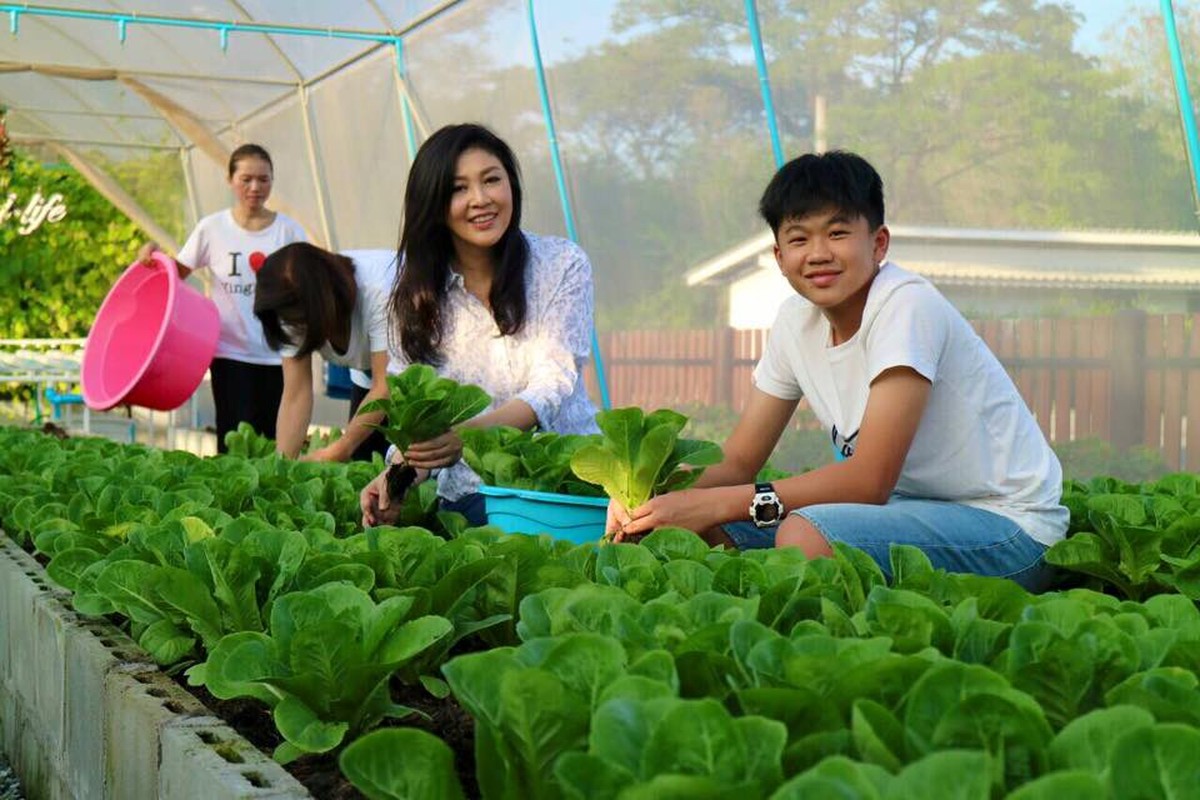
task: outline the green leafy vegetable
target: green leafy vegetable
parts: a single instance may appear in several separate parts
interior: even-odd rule
[[[660,409],[645,416],[640,408],[630,407],[598,412],[596,420],[602,432],[602,441],[581,447],[571,458],[571,468],[582,480],[602,486],[608,495],[628,509],[636,508],[655,495],[686,488],[694,483],[702,473],[702,468],[720,462],[722,455],[720,447],[711,442],[678,438],[687,420],[686,416],[667,409]]]
[[[275,724],[286,740],[274,754],[283,764],[305,753],[326,752],[389,717],[404,717],[413,710],[392,703],[387,680],[393,673],[453,632],[453,625],[443,617],[429,616],[406,620],[415,598],[396,595],[376,605],[365,591],[347,584],[330,583],[309,591],[290,593],[279,598],[272,608],[270,634],[247,632],[225,636],[212,651],[202,670],[191,673],[192,682],[202,682],[217,698],[256,697],[273,707]]]
[[[571,469],[571,459],[576,452],[587,445],[599,443],[597,436],[569,435],[546,432],[524,431],[504,425],[490,428],[464,429],[459,433],[464,443],[463,459],[487,485],[578,496],[603,496],[604,491],[600,486],[578,479]]]
[[[225,444],[229,455],[245,458],[260,458],[272,456],[276,451],[276,446],[274,441],[260,434],[247,422],[240,422],[235,430],[227,432],[225,436]]]
[[[478,386],[460,384],[450,379],[439,377],[433,368],[424,364],[412,364],[400,375],[388,375],[389,396],[364,403],[359,409],[358,414],[381,412],[385,415],[382,423],[369,426],[380,431],[389,442],[403,452],[412,444],[433,439],[449,431],[455,426],[470,419],[488,407],[492,399]],[[416,469],[406,464],[392,464],[387,471],[387,487],[390,498],[403,498],[417,476]]]
[[[489,395],[477,386],[460,384],[448,378],[439,377],[433,368],[424,364],[412,364],[401,374],[388,376],[389,396],[365,403],[359,409],[358,414],[382,412],[386,419],[380,424],[371,426],[381,431],[386,439],[402,451],[407,449],[412,443],[427,441],[443,434],[486,409],[491,401]]]
[[[358,739],[346,748],[339,760],[339,766],[350,782],[372,800],[460,800],[464,794],[455,770],[453,751],[441,740],[427,732],[415,729],[388,729],[373,732]]]

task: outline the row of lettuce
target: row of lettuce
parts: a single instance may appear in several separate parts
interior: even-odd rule
[[[1011,582],[935,571],[919,550],[894,548],[890,583],[868,557],[850,548],[811,563],[792,550],[731,553],[710,549],[686,530],[659,530],[638,545],[579,545],[466,526],[460,517],[438,513],[429,486],[409,493],[402,527],[358,528],[357,492],[379,464],[328,465],[281,460],[252,435],[234,437],[230,455],[209,459],[89,439],[58,440],[17,429],[0,429],[0,517],[5,531],[47,558],[50,575],[71,592],[81,614],[117,614],[154,659],[220,698],[254,698],[269,707],[283,741],[274,755],[284,762],[312,753],[339,752],[344,774],[371,798],[462,796],[448,745],[420,729],[379,726],[390,717],[410,721],[412,710],[396,703],[397,684],[459,702],[475,719],[476,786],[484,798],[792,797],[965,798],[1176,797],[1200,785],[1200,615],[1193,600],[1200,494],[1194,476],[1177,475],[1143,486],[1106,480],[1067,485],[1075,535],[1057,548],[1094,586],[1033,597]]]
[[[458,429],[464,443],[463,458],[487,485],[579,496],[609,496],[634,509],[653,496],[691,486],[706,467],[721,461],[721,447],[711,442],[683,437],[688,418],[668,408],[648,413],[631,407],[600,411],[595,418],[601,433],[592,436],[564,435],[503,427]],[[1104,476],[1085,483],[1069,479],[1064,486],[1064,501],[1071,511],[1070,537],[1050,550],[1048,560],[1093,585],[1133,601],[1162,592],[1176,592],[1200,600],[1200,517],[1194,513],[1200,500],[1200,482],[1193,474],[1175,474],[1147,484],[1130,483]],[[385,421],[378,427],[391,443],[403,450],[416,441],[436,437],[486,408],[491,400],[481,388],[441,377],[428,365],[414,364],[398,375],[389,376],[389,395],[363,409],[385,412]],[[757,479],[770,481],[783,475],[767,467]],[[256,446],[267,455],[273,445],[261,440]],[[242,433],[248,443],[254,440],[252,433]]]

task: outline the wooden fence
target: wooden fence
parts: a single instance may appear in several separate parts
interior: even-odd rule
[[[1032,318],[973,321],[973,325],[1007,369],[1049,440],[1058,443],[1097,436],[1122,449],[1139,444],[1158,450],[1169,468],[1200,471],[1200,314],[1155,315],[1124,310],[1111,316],[1055,319]],[[667,407],[724,406],[739,412],[747,400],[753,367],[761,354],[767,331],[723,329],[624,331],[599,336],[613,406],[637,405],[648,409]],[[594,389],[594,374],[588,380]]]

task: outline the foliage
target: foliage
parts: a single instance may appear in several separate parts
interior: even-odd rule
[[[574,453],[584,446],[595,441],[595,436],[565,435],[549,432],[527,431],[505,426],[487,428],[465,429],[459,432],[464,444],[463,459],[486,485],[580,496],[603,496],[603,490],[597,485],[579,480],[571,470],[571,460]]]
[[[454,769],[453,753],[445,743],[432,734],[416,729],[393,729],[374,731],[359,738],[344,750],[339,759],[339,766],[348,780],[370,800],[462,800],[464,793]],[[402,753],[405,757],[397,758],[396,753]]]
[[[276,442],[264,436],[253,428],[249,423],[241,422],[237,428],[226,433],[225,440],[228,455],[244,458],[266,458],[276,455]],[[334,427],[326,431],[310,431],[303,444],[301,452],[304,454],[321,449],[338,440],[342,434],[341,429]]]
[[[1077,480],[1086,481],[1095,477],[1106,476],[1129,482],[1152,481],[1164,475],[1169,471],[1160,451],[1141,445],[1130,447],[1126,452],[1120,452],[1108,441],[1095,437],[1066,442],[1056,443],[1053,447],[1061,462],[1063,473]]]
[[[381,424],[371,426],[381,431],[388,441],[404,452],[412,443],[427,441],[443,434],[486,409],[492,400],[480,387],[460,384],[450,379],[439,377],[433,368],[424,364],[412,364],[400,374],[388,376],[389,396],[370,401],[359,408],[358,414],[381,412],[385,414],[385,419]]]
[[[629,690],[624,698],[615,692],[593,715],[592,726],[598,735],[590,737],[587,752],[566,754],[554,767],[557,777],[578,796],[615,798],[640,790],[648,797],[658,796],[665,791],[675,796],[733,796],[734,792],[750,797],[768,796],[782,781],[781,755],[786,741],[786,727],[779,721],[752,715],[735,716],[712,698],[689,700],[672,697],[651,698]]]
[[[118,276],[133,259],[141,240],[137,227],[117,211],[81,177],[67,166],[40,163],[17,151],[12,163],[12,170],[0,183],[0,206],[11,192],[16,194],[19,203],[26,203],[39,190],[43,197],[61,193],[69,211],[59,223],[44,223],[29,235],[20,235],[12,220],[0,226],[0,250],[3,254],[4,269],[0,274],[0,338],[73,338],[86,336],[99,305]]]
[[[274,441],[259,433],[247,422],[240,422],[236,429],[227,432],[225,436],[225,444],[229,455],[242,458],[264,458],[274,456],[276,452],[276,446]]]
[[[765,481],[814,469],[829,463],[834,459],[828,433],[820,429],[814,413],[806,406],[797,410],[779,438],[764,469]],[[695,404],[679,407],[679,411],[690,419],[684,432],[691,438],[720,442],[725,441],[732,432],[738,420],[738,413],[726,405],[710,405]]]
[[[1084,587],[1034,596],[1008,580],[947,573],[914,547],[893,547],[886,565],[839,543],[832,558],[809,560],[793,548],[728,553],[679,528],[657,530],[638,544],[587,546],[471,528],[448,540],[418,528],[353,531],[355,485],[373,474],[371,465],[306,464],[278,458],[198,457],[88,439],[58,440],[29,431],[0,429],[0,522],[50,560],[50,576],[73,590],[76,610],[85,614],[119,611],[154,653],[194,646],[208,658],[190,674],[220,696],[251,697],[269,707],[285,740],[279,759],[346,746],[340,761],[348,777],[369,797],[460,797],[450,752],[426,733],[393,728],[369,732],[388,716],[408,713],[387,688],[395,680],[452,697],[474,717],[476,770],[482,797],[718,797],[1015,798],[1191,796],[1200,741],[1200,615],[1195,564],[1200,558],[1200,478],[1182,473],[1144,484],[1105,477],[1066,485],[1072,536],[1050,553],[1087,543],[1077,563],[1107,594]]]
[[[225,635],[243,631],[261,631],[276,599],[287,593],[332,582],[351,581],[371,587],[371,571],[351,562],[350,556],[316,557],[316,536],[255,525],[252,518],[243,518],[244,524],[226,526],[218,538],[199,517],[185,517],[175,526],[133,532],[126,547],[72,575],[70,567],[91,554],[74,548],[56,552],[54,575],[74,577],[74,583],[63,579],[63,584],[76,592],[76,606],[91,613],[118,612],[131,619],[134,637],[158,662],[167,666],[195,656],[198,650],[211,651]]]
[[[333,583],[305,592],[295,592],[282,596],[272,608],[270,634],[247,632],[221,638],[201,670],[192,672],[193,682],[202,683],[218,698],[255,697],[271,706],[277,727],[286,740],[274,754],[283,764],[305,753],[326,752],[337,747],[343,739],[369,729],[386,717],[404,717],[413,710],[392,703],[387,681],[392,673],[452,632],[451,622],[438,616],[407,617],[415,599],[398,595],[376,605],[365,591],[346,584]]]
[[[1115,34],[1097,43],[1078,12],[1065,2],[1030,3],[1022,0],[908,3],[884,0],[825,3],[767,0],[757,3],[779,129],[786,158],[816,148],[815,140],[863,153],[884,176],[891,219],[907,223],[978,228],[1196,229],[1186,165],[1159,13],[1128,14],[1112,25]],[[683,288],[679,277],[689,268],[760,231],[754,206],[773,169],[756,75],[747,57],[746,14],[740,3],[620,0],[612,13],[607,37],[555,63],[558,129],[575,185],[589,187],[578,199],[579,223],[598,275],[620,275],[598,284],[598,317],[603,327],[696,326],[710,323],[716,305],[703,288]],[[500,74],[489,64],[458,88],[449,86],[438,102],[471,114],[479,85],[512,85],[527,77],[522,66]],[[1177,9],[1185,49],[1196,40],[1196,13]],[[512,122],[513,133],[536,148],[538,130]],[[824,104],[824,130],[818,130],[817,100]],[[473,23],[486,35],[486,15]]]
[[[6,121],[7,107],[0,105],[0,175],[9,171],[11,165],[13,154],[10,140],[8,135]]]
[[[1134,600],[1169,590],[1200,601],[1200,479],[1191,473],[1168,475],[1153,483],[1133,484],[1109,477],[1094,478],[1089,484],[1071,480],[1065,484],[1063,502],[1072,512],[1068,539],[1053,545],[1045,556],[1049,563],[1096,578],[1102,586]]]
[[[607,494],[628,509],[636,509],[652,496],[685,488],[696,481],[706,466],[718,463],[721,459],[720,447],[710,442],[678,438],[688,418],[667,408],[645,414],[636,407],[598,411],[596,420],[602,432],[602,440],[581,447],[571,456],[571,469],[584,481],[602,486]]]
[[[137,158],[112,159],[99,152],[88,153],[89,160],[107,173],[129,193],[147,214],[182,245],[187,233],[185,216],[186,198],[186,182],[183,172],[183,164],[177,152],[173,151],[150,152]]]

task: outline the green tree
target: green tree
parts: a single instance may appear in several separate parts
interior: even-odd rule
[[[68,338],[85,336],[103,298],[121,271],[133,260],[141,240],[138,229],[68,166],[42,163],[17,150],[8,169],[0,174],[0,206],[10,194],[16,195],[19,213],[37,191],[45,198],[60,193],[67,208],[66,216],[56,223],[44,223],[28,235],[20,235],[17,220],[11,218],[0,224],[0,338]]]
[[[1174,103],[1158,14],[1123,18],[1101,57],[1079,46],[1083,18],[1066,0],[757,0],[779,126],[788,157],[810,149],[817,134],[814,108],[819,97],[827,107],[826,144],[859,151],[877,165],[886,182],[890,220],[901,223],[991,228],[1196,229]],[[685,288],[682,277],[688,268],[763,230],[754,206],[774,167],[743,3],[728,0],[619,0],[604,40],[548,65],[550,92],[581,240],[595,265],[600,327],[708,326],[718,319],[716,293]],[[454,15],[430,28],[427,45],[410,47],[410,72],[435,123],[461,119],[497,120],[523,160],[531,202],[530,228],[554,233],[561,229],[532,68],[523,54],[499,70],[489,58],[463,59],[462,47],[519,53],[526,43],[501,40],[520,21],[518,4],[498,4],[479,14]],[[1178,13],[1187,52],[1200,52],[1194,13]],[[420,77],[454,73],[454,82]]]
[[[185,210],[185,193],[186,185],[180,156],[174,151],[149,152],[139,158],[116,160],[108,159],[97,153],[90,154],[89,159],[102,168],[128,192],[155,222],[159,224],[182,245],[188,232]]]
[[[860,151],[874,162],[885,178],[892,221],[973,227],[1188,229],[1194,227],[1180,142],[1159,132],[1174,119],[1167,110],[1133,90],[1133,75],[1081,51],[1077,45],[1082,18],[1068,4],[1030,0],[824,0],[760,0],[759,7],[778,119],[789,156],[812,147],[814,97],[824,97],[828,110],[827,143]],[[559,132],[579,200],[583,241],[596,262],[603,318],[622,324],[709,324],[713,304],[696,300],[679,279],[688,267],[761,229],[753,214],[755,201],[770,173],[767,134],[742,3],[626,0],[615,8],[611,39],[552,69]]]

